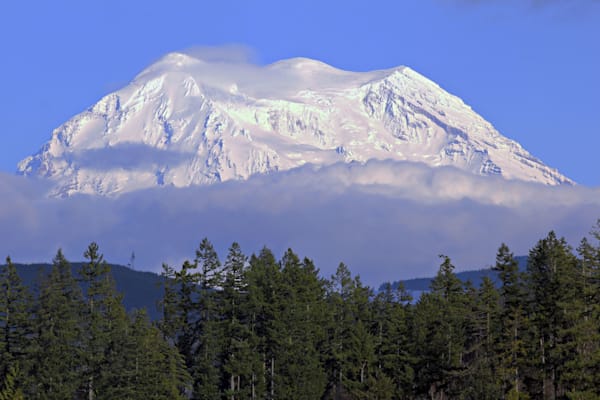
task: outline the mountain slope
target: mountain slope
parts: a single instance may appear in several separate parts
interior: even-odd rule
[[[281,61],[264,67],[207,62],[179,53],[167,55],[141,73],[126,87],[101,99],[97,104],[58,127],[47,144],[36,154],[23,160],[18,167],[19,173],[49,178],[55,182],[53,196],[67,196],[77,193],[112,195],[155,186],[170,185],[178,187],[246,179],[251,175],[291,169],[307,163],[326,165],[339,162],[391,159],[423,162],[432,166],[451,165],[481,175],[500,175],[504,177],[553,185],[573,182],[531,155],[517,143],[503,136],[461,100],[407,67],[362,73],[342,71],[317,61],[299,58]]]

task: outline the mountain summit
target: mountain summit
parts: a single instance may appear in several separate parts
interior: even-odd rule
[[[481,175],[499,175],[505,178],[555,185],[573,182],[531,155],[517,143],[503,136],[459,98],[448,93],[433,82],[407,67],[368,72],[351,72],[340,70],[318,61],[302,58],[288,59],[264,66],[209,62],[181,53],[170,53],[144,70],[127,86],[101,99],[98,103],[55,129],[49,142],[36,154],[21,161],[17,169],[21,174],[45,177],[55,182],[52,196],[67,196],[77,193],[115,195],[139,189],[168,185],[179,187],[245,179],[253,175],[291,169],[307,163],[322,165],[353,161],[364,162],[370,159],[389,159],[419,162],[434,166],[450,165]]]

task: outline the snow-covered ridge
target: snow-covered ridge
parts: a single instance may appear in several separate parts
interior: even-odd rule
[[[18,169],[21,174],[47,177],[55,182],[54,196],[67,196],[77,193],[112,195],[155,186],[170,185],[178,187],[246,179],[252,175],[290,169],[309,163],[321,165],[353,161],[364,162],[370,159],[392,159],[422,162],[432,166],[452,165],[479,175],[499,175],[508,178],[554,185],[573,182],[531,155],[517,143],[503,136],[459,98],[446,92],[433,82],[407,67],[360,73],[340,70],[318,61],[302,58],[286,60],[262,67],[251,65],[207,62],[181,53],[171,53],[145,69],[126,87],[106,96],[93,106],[55,129],[49,142],[37,153],[19,163]]]

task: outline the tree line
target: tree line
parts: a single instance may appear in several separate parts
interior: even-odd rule
[[[517,261],[506,245],[500,246],[496,258],[497,282],[485,277],[479,288],[458,280],[450,257],[441,256],[440,268],[428,292],[413,300],[401,285],[385,284],[378,293],[364,284],[342,263],[328,280],[322,277],[311,259],[301,258],[290,249],[278,260],[267,247],[248,257],[235,242],[222,261],[208,239],[202,240],[193,258],[177,268],[164,264],[163,318],[152,324],[142,310],[127,314],[97,245],[93,242],[84,253],[86,261],[75,276],[61,251],[54,258],[51,272],[40,280],[36,296],[22,284],[10,259],[0,272],[0,399],[197,399],[218,400],[259,399],[263,400],[422,399],[600,399],[600,250],[598,230],[591,233],[595,243],[584,238],[575,250],[551,231],[530,250],[526,272],[520,272]]]

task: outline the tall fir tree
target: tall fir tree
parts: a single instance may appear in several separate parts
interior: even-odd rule
[[[285,295],[281,289],[283,284],[281,268],[272,252],[266,246],[258,254],[251,257],[249,263],[249,267],[245,274],[248,285],[248,296],[247,307],[251,334],[257,338],[253,351],[257,359],[257,364],[253,367],[251,399],[264,398],[268,400],[276,399],[279,391],[275,378],[279,371],[280,362],[277,358],[278,354],[278,348],[282,335],[286,328],[281,316],[283,311],[281,307],[281,303]]]
[[[205,400],[215,399],[219,397],[220,389],[220,358],[222,343],[222,338],[219,309],[219,291],[222,284],[221,271],[221,264],[212,243],[205,237],[197,249],[195,262],[199,270],[199,290],[198,299],[199,317],[194,330],[198,344],[194,352],[194,366],[190,369],[194,383],[194,398]]]
[[[277,376],[279,390],[277,395],[291,400],[295,400],[320,398],[324,392],[326,384],[326,375],[321,365],[319,351],[325,339],[323,324],[325,318],[324,307],[325,290],[324,284],[318,275],[318,271],[310,259],[302,260],[289,248],[281,259],[282,280],[281,315],[286,328],[279,344],[277,358],[280,365]]]
[[[105,388],[99,386],[98,382],[103,368],[110,368],[105,359],[107,350],[112,346],[114,341],[119,340],[110,334],[114,333],[111,326],[114,322],[111,317],[115,307],[121,307],[122,297],[117,294],[114,281],[112,277],[109,265],[105,262],[97,244],[93,241],[83,254],[87,262],[82,263],[78,276],[84,290],[84,298],[85,306],[82,312],[82,346],[84,386],[80,389],[83,397],[89,400],[95,399],[97,395],[102,393]]]
[[[83,339],[81,311],[84,307],[81,290],[72,274],[71,267],[60,249],[55,256],[50,274],[41,284],[39,302],[35,320],[35,329],[36,333],[32,373],[36,378],[35,386],[32,390],[31,398],[54,400],[74,398],[78,390],[84,382],[81,372],[81,367],[83,363],[82,345]]]
[[[500,336],[499,321],[500,309],[498,292],[490,278],[484,277],[479,289],[468,293],[470,300],[471,309],[466,318],[466,349],[463,361],[466,369],[462,372],[463,377],[461,395],[467,398],[473,398],[485,400],[503,398],[501,378],[498,369],[498,360],[495,348]]]
[[[379,398],[400,398],[409,396],[415,379],[413,366],[414,362],[411,352],[409,334],[409,309],[412,298],[406,291],[401,281],[395,290],[389,282],[383,285],[383,290],[375,297],[373,305],[374,309],[374,322],[373,331],[375,339],[376,361],[377,369],[374,376]],[[387,380],[391,381],[391,387],[387,387]]]
[[[371,306],[372,290],[368,287],[364,286],[358,276],[353,277],[347,266],[341,262],[330,282],[327,298],[332,314],[332,321],[329,331],[328,344],[325,351],[326,357],[324,361],[329,382],[327,388],[327,398],[339,399],[348,398],[361,398],[367,395],[374,383],[373,378],[375,374],[375,339],[371,332],[373,321],[373,311]]]
[[[430,284],[431,292],[422,295],[415,309],[415,340],[418,360],[416,372],[421,378],[417,391],[422,395],[428,395],[433,399],[440,399],[453,398],[459,395],[461,384],[461,378],[464,371],[463,357],[465,352],[466,335],[465,330],[465,316],[468,315],[466,299],[462,284],[454,272],[454,266],[448,256],[440,256],[443,261],[436,276]]]
[[[600,398],[600,388],[597,384],[600,380],[600,265],[600,254],[599,249],[593,247],[588,240],[584,238],[577,249],[579,257],[576,280],[576,288],[580,293],[572,298],[569,304],[561,303],[568,313],[566,316],[568,324],[559,334],[562,341],[560,345],[564,362],[561,380],[565,386],[569,398],[576,399]]]
[[[564,334],[571,323],[569,319],[569,309],[578,294],[577,284],[574,280],[577,268],[577,261],[570,247],[564,238],[558,238],[554,232],[550,232],[547,237],[539,241],[529,254],[528,265],[528,274],[530,293],[530,302],[529,311],[532,321],[533,332],[530,350],[530,358],[533,362],[533,370],[530,393],[541,393],[543,399],[554,399],[564,397],[566,389],[562,383],[564,369],[566,361],[564,350],[571,345],[572,337]]]
[[[31,316],[33,312],[33,300],[29,291],[23,284],[11,259],[7,257],[5,266],[0,267],[0,382],[8,378],[8,374],[13,374],[11,384],[22,386],[29,373],[30,364],[31,342],[33,331]]]
[[[132,394],[131,399],[140,400],[148,399],[167,400],[183,400],[190,387],[190,378],[185,366],[184,360],[175,347],[168,344],[163,338],[159,330],[151,324],[145,312],[141,311],[134,314],[130,328],[130,347],[126,358],[131,372],[129,387]]]
[[[251,397],[253,377],[252,367],[255,363],[256,354],[252,351],[254,338],[247,322],[246,308],[244,307],[247,297],[247,284],[245,276],[245,271],[247,260],[238,243],[234,242],[229,249],[223,270],[222,297],[222,331],[224,335],[222,358],[223,381],[222,386],[228,399],[233,400]]]
[[[525,294],[518,263],[507,245],[503,243],[498,250],[495,265],[493,269],[497,272],[500,283],[499,292],[500,298],[499,333],[498,342],[495,347],[498,359],[498,372],[500,377],[503,397],[518,399],[525,396],[522,377],[523,373],[523,367],[526,363],[525,334],[527,327],[527,321],[525,313]]]

